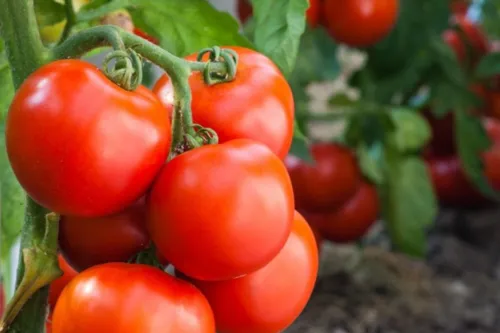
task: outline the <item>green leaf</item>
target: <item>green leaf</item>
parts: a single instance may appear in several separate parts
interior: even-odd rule
[[[1,51],[0,54],[0,123],[3,123],[6,115],[14,94],[14,88],[10,68],[5,56]]]
[[[388,141],[395,149],[402,153],[409,152],[414,152],[425,146],[431,137],[431,130],[428,122],[424,119],[420,113],[415,110],[402,108],[394,108],[389,112],[395,126],[395,130],[388,133]]]
[[[217,45],[224,46],[242,46],[252,48],[251,44],[244,36],[239,33],[239,23],[228,13],[219,11],[205,0],[191,0],[187,1],[171,0],[131,0],[129,10],[136,26],[159,40],[161,47],[179,56],[184,56],[208,47]]]
[[[477,187],[481,193],[488,197],[500,202],[500,194],[491,187],[483,171],[483,164],[481,158],[481,154],[491,146],[491,142],[481,121],[478,117],[466,113],[463,109],[459,109],[455,114],[456,129],[455,137],[457,144],[457,148],[463,169],[468,177]]]
[[[399,250],[409,255],[421,257],[425,255],[427,247],[426,236],[426,230],[433,222],[437,214],[437,202],[425,163],[419,157],[402,155],[395,151],[386,152],[386,158],[387,168],[386,172],[387,182],[382,188],[382,198],[383,216],[388,228],[394,246]]]
[[[306,25],[305,18],[305,13],[309,6],[308,0],[251,0],[253,7],[253,12],[255,21],[254,42],[258,50],[266,55],[273,60],[285,75],[291,73],[294,67],[299,47],[300,38],[304,31]]]
[[[491,53],[483,57],[477,66],[475,70],[475,76],[479,79],[483,79],[491,77],[500,74],[500,53],[496,52],[497,53]]]
[[[58,23],[62,21],[66,18],[65,13],[65,9],[64,5],[60,3],[53,0],[34,0],[35,12],[36,12],[37,22],[39,26],[45,26],[52,25]]]
[[[308,139],[306,137],[301,131],[298,126],[297,122],[294,122],[294,133],[292,141],[292,144],[290,149],[289,154],[293,155],[305,161],[310,162],[314,161],[312,156],[310,152]]]
[[[372,183],[379,185],[383,184],[384,180],[384,174],[382,166],[382,156],[383,147],[380,141],[369,146],[364,143],[362,143],[358,146],[357,151],[358,162],[364,176],[368,178]]]

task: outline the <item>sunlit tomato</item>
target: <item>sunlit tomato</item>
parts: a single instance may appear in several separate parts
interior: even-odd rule
[[[330,212],[308,212],[304,214],[309,223],[319,231],[324,239],[334,242],[343,243],[355,241],[363,237],[372,225],[376,222],[379,212],[379,204],[377,192],[375,187],[367,183],[362,183],[355,194],[342,206]]]
[[[399,9],[399,0],[325,0],[323,3],[324,18],[327,29],[332,37],[339,42],[355,47],[366,47],[375,44],[389,34],[397,20]]]
[[[330,210],[343,203],[354,194],[361,180],[361,174],[355,157],[349,149],[336,144],[324,143],[319,143],[311,145],[311,153],[315,161],[314,164],[310,164],[292,155],[287,156],[285,162],[292,181],[295,197],[296,207],[300,209],[313,210]]]
[[[133,33],[142,38],[147,40],[154,44],[159,45],[159,41],[154,37],[153,37],[142,30],[138,28],[134,28],[134,29]]]
[[[148,199],[148,221],[151,236],[159,252],[174,266],[189,276],[204,280],[220,280],[234,278],[257,270],[265,265],[281,250],[290,232],[294,213],[294,203],[292,186],[284,164],[265,146],[247,139],[240,139],[217,145],[204,146],[184,153],[167,163],[158,176]]]
[[[90,217],[114,214],[126,208],[143,195],[166,160],[171,139],[170,122],[166,113],[158,99],[143,86],[134,92],[123,90],[105,77],[94,65],[78,60],[60,60],[44,66],[29,76],[15,95],[6,120],[6,147],[12,167],[21,185],[36,202],[55,212],[65,215],[73,215]]]
[[[310,3],[309,8],[306,12],[306,16],[308,24],[312,27],[316,27],[318,24],[320,13],[320,0],[309,0]],[[245,23],[250,16],[252,16],[253,11],[251,5],[248,0],[238,0],[237,4],[237,8],[238,16],[241,22]]]
[[[265,144],[276,154],[281,158],[285,157],[290,148],[293,134],[294,102],[291,89],[284,77],[272,61],[260,53],[241,47],[228,47],[238,53],[239,57],[237,77],[231,82],[209,86],[204,83],[202,73],[196,72],[191,75],[189,82],[192,92],[192,111],[194,122],[213,129],[217,132],[220,142],[241,138],[251,139]],[[171,113],[173,100],[173,89],[168,76],[162,76],[153,89]],[[195,55],[191,55],[186,59],[195,60]]]
[[[296,213],[293,224],[292,231],[285,245],[278,255],[262,269],[240,278],[218,282],[192,281],[207,298],[213,310],[216,322],[217,332],[222,333],[272,333],[281,332],[286,328],[297,318],[304,308],[310,297],[316,280],[318,269],[318,254],[314,235],[303,217]]]
[[[143,199],[118,214],[104,217],[90,218],[71,216],[63,216],[60,222],[59,243],[62,251],[65,257],[71,265],[80,271],[95,265],[110,262],[127,262],[133,255],[146,248],[149,244],[149,236],[146,229],[145,205]]]
[[[52,327],[53,333],[122,333],[126,332],[149,333],[215,333],[215,326],[212,312],[207,301],[200,291],[190,284],[175,278],[154,267],[144,265],[120,263],[110,263],[92,267],[78,275],[62,292],[53,314]]]
[[[78,272],[74,268],[69,265],[63,256],[59,253],[58,260],[59,266],[63,273],[63,275],[58,278],[51,283],[49,289],[49,299],[48,301],[51,311],[53,310],[62,291],[66,286],[73,278],[77,276]]]
[[[459,29],[463,31],[464,37],[464,41],[462,38],[460,33],[452,29],[446,30],[443,34],[444,39],[454,51],[459,61],[463,63],[468,59],[470,59],[469,63],[474,64],[483,56],[488,52],[489,48],[488,41],[483,31],[476,25],[464,16],[459,15],[454,18],[455,22]],[[468,58],[468,52],[467,45],[470,45],[471,49],[470,58]]]

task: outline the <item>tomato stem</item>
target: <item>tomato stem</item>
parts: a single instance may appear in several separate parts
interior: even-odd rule
[[[65,0],[64,3],[65,6],[66,22],[63,32],[59,41],[58,44],[61,44],[63,41],[67,39],[70,34],[73,27],[76,22],[76,16],[74,7],[73,2],[73,0]]]

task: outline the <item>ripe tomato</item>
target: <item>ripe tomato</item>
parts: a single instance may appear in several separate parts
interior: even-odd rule
[[[12,167],[21,185],[34,200],[48,209],[64,215],[73,215],[89,217],[109,215],[120,211],[137,200],[143,195],[166,160],[171,139],[170,122],[164,109],[156,97],[142,86],[135,92],[125,91],[106,78],[94,65],[78,60],[62,60],[45,65],[30,76],[22,85],[13,99],[6,121],[6,147]]]
[[[175,158],[165,165],[152,188],[148,201],[148,223],[151,236],[159,252],[174,266],[189,276],[203,280],[220,280],[234,278],[257,270],[265,265],[280,251],[289,235],[293,219],[294,205],[292,186],[284,164],[265,146],[247,139],[238,139],[223,144],[206,146],[189,151]]]
[[[493,91],[489,93],[489,97],[488,99],[489,103],[488,108],[485,113],[489,116],[500,120],[500,92],[497,91]]]
[[[62,251],[65,257],[71,265],[80,271],[95,265],[110,262],[125,262],[130,259],[133,255],[146,248],[149,244],[149,236],[146,229],[145,205],[144,200],[141,200],[119,213],[114,215],[104,217],[92,218],[88,218],[73,216],[63,216],[60,221],[59,242]]]
[[[366,47],[374,44],[381,40],[390,33],[397,20],[399,9],[399,0],[325,0],[323,3],[324,18],[327,29],[332,37],[339,42],[355,47]]]
[[[294,219],[292,231],[284,247],[274,259],[258,271],[236,279],[215,282],[201,281],[192,281],[207,298],[213,310],[216,323],[217,331],[221,333],[270,333],[281,332],[286,328],[297,318],[304,308],[310,297],[317,277],[318,267],[318,258],[317,245],[312,231],[302,216],[296,212]]]
[[[228,47],[239,54],[238,73],[234,81],[210,86],[204,83],[202,73],[197,72],[192,74],[189,81],[193,96],[192,111],[194,122],[215,130],[221,143],[234,139],[247,138],[266,144],[279,157],[284,158],[291,145],[293,132],[294,102],[291,89],[284,77],[272,61],[263,55],[252,50],[240,47]],[[173,89],[168,76],[162,76],[153,89],[171,113],[173,100]],[[196,55],[192,55],[186,58],[192,60],[196,60]]]
[[[367,183],[362,183],[355,194],[342,206],[330,212],[304,212],[304,215],[311,225],[316,228],[321,234],[323,238],[333,242],[344,243],[355,241],[363,237],[377,219],[379,212],[379,204],[377,192],[375,187]]]
[[[309,0],[309,7],[306,13],[306,18],[309,25],[314,28],[318,25],[320,14],[320,0]],[[249,0],[238,0],[237,4],[237,8],[238,16],[241,22],[245,23],[250,16],[252,16],[252,6],[249,2]]]
[[[489,45],[486,36],[479,27],[462,15],[458,15],[454,17],[455,22],[464,33],[465,41],[462,39],[461,34],[456,31],[451,29],[447,30],[443,33],[443,37],[446,42],[454,51],[459,61],[463,64],[467,59],[468,52],[467,48],[467,44],[470,45],[472,54],[471,55],[470,63],[474,64],[489,51]]]
[[[160,270],[146,265],[119,263],[111,263],[92,267],[78,275],[63,291],[56,306],[52,321],[52,333],[121,333],[125,332],[150,333],[215,333],[215,326],[212,312],[207,301],[200,291],[190,284],[175,278]]]
[[[341,204],[354,194],[361,180],[361,174],[355,157],[350,150],[339,145],[326,143],[319,143],[311,145],[311,153],[315,160],[315,164],[311,165],[294,156],[290,155],[284,160],[292,180],[297,208],[309,210],[329,210]]]
[[[52,312],[54,308],[62,291],[71,280],[79,274],[74,268],[69,265],[63,256],[60,253],[58,256],[58,261],[60,269],[63,271],[63,275],[58,278],[51,283],[49,289],[49,297],[48,302]]]

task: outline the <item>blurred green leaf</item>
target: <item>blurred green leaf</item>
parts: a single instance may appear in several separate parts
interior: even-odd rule
[[[191,0],[187,1],[171,0],[128,0],[128,8],[137,27],[159,40],[161,47],[179,56],[184,56],[207,47],[217,46],[242,46],[252,48],[252,44],[239,32],[239,24],[229,13],[216,10],[207,0]]]
[[[306,25],[305,20],[305,13],[309,6],[308,0],[251,0],[253,8],[253,14],[255,22],[254,38],[254,42],[258,50],[266,55],[273,60],[285,75],[291,73],[294,67],[299,48],[300,38],[304,31]]]
[[[386,148],[386,174],[387,180],[382,189],[382,198],[383,216],[388,228],[394,246],[400,251],[412,256],[423,257],[427,251],[426,232],[428,227],[433,223],[437,213],[437,202],[425,163],[419,157],[404,155]]]
[[[392,108],[390,114],[396,129],[388,134],[388,142],[397,150],[402,153],[410,152],[414,152],[425,146],[431,137],[431,130],[428,122],[424,119],[420,113],[415,110],[400,108]]]
[[[0,51],[0,123],[3,123],[14,94],[14,88],[9,64],[8,63],[4,52]]]
[[[357,152],[358,162],[364,176],[368,178],[372,183],[379,185],[384,182],[384,175],[382,163],[382,156],[383,146],[381,142],[379,142],[368,146],[364,143],[361,143],[358,147]]]
[[[37,19],[38,26],[45,26],[52,25],[58,23],[62,21],[66,18],[64,5],[60,3],[53,0],[34,0],[35,11]]]
[[[491,77],[500,74],[500,53],[491,53],[483,57],[480,62],[477,66],[475,70],[475,76],[479,79],[483,79]]]
[[[289,154],[293,155],[305,161],[309,162],[313,162],[313,158],[310,152],[308,139],[304,135],[299,128],[296,122],[294,124],[294,135],[292,140],[292,144],[290,149]]]

